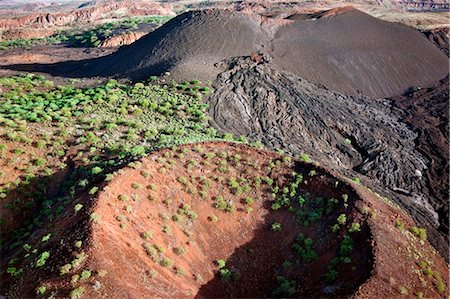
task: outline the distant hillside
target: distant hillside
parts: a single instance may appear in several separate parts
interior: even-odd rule
[[[4,30],[18,28],[42,28],[56,26],[62,26],[72,24],[79,26],[84,23],[92,22],[107,18],[111,18],[135,16],[156,15],[175,15],[170,4],[162,4],[157,2],[141,0],[137,1],[130,1],[103,1],[94,5],[79,9],[73,9],[69,11],[55,13],[47,12],[34,12],[18,17],[0,19],[0,30]]]

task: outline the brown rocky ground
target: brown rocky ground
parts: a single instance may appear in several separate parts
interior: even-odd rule
[[[36,46],[29,49],[16,48],[5,50],[0,50],[0,76],[7,77],[21,74],[23,71],[15,71],[6,69],[5,66],[9,65],[12,63],[23,63],[25,62],[30,64],[41,63],[48,63],[48,64],[71,61],[75,62],[85,60],[94,57],[101,57],[112,53],[117,50],[117,47],[99,48],[81,48],[67,47],[60,45],[44,45],[42,46]],[[100,81],[105,81],[105,78],[84,78],[76,85],[81,86],[90,85]],[[70,78],[59,76],[46,75],[57,83],[69,82]]]
[[[255,43],[255,37],[265,35],[263,30],[282,31],[287,38],[291,30],[300,34],[298,41],[307,38],[315,40],[314,35],[308,36],[296,30],[294,21],[269,18],[253,19],[241,14],[229,13],[232,18],[226,18],[216,12],[196,12],[179,17],[159,30],[136,43],[102,59],[47,65],[32,64],[13,67],[20,70],[49,72],[56,75],[81,76],[87,68],[105,76],[111,68],[123,75],[134,65],[138,68],[137,75],[141,72],[148,74],[171,70],[173,75],[182,74],[190,79],[220,74],[214,84],[215,91],[208,100],[211,107],[211,115],[217,128],[261,140],[272,149],[283,148],[295,154],[305,151],[323,164],[329,165],[347,176],[358,176],[368,185],[395,200],[411,213],[416,221],[428,229],[433,245],[448,259],[447,202],[445,176],[440,174],[447,166],[445,155],[433,153],[435,144],[428,142],[418,126],[410,126],[416,103],[425,103],[428,97],[423,91],[405,98],[401,107],[392,100],[371,100],[361,96],[350,96],[328,90],[281,70],[272,60],[268,61],[258,54],[216,64],[212,63],[228,56],[238,56],[262,47]],[[439,65],[446,71],[448,59],[416,31],[399,25],[386,24],[349,8],[314,15],[295,15],[307,19],[300,22],[317,23],[328,30],[336,22],[344,22],[348,26],[361,18],[378,29],[378,36],[385,30],[398,29],[412,38],[408,43],[425,60],[446,61]],[[393,87],[393,83],[406,86],[404,78],[389,79],[382,75],[385,68],[378,67],[381,84],[367,79],[365,85],[369,90],[376,86],[381,89],[388,90]],[[238,46],[231,48],[205,42],[225,39],[225,31],[229,34],[235,31],[234,40],[238,37]],[[436,109],[424,104],[420,104],[420,112],[423,117],[435,120],[445,109]],[[448,87],[444,84],[433,94],[442,107],[448,97]],[[321,75],[333,77],[333,72],[309,72],[308,77],[314,76],[323,84]],[[426,127],[431,136],[443,136],[433,125],[446,120],[440,116],[443,120]],[[211,30],[204,32],[202,28],[213,29],[217,24],[224,34],[222,37]],[[399,71],[396,64],[388,63],[390,69]],[[351,17],[340,20],[334,20],[350,13]],[[398,43],[398,39],[387,41],[387,45]],[[436,71],[424,64],[422,69]],[[370,67],[363,74],[369,78]],[[349,90],[358,90],[359,86],[351,86]],[[356,39],[364,53],[363,43]],[[402,65],[409,64],[402,56]],[[172,44],[184,44],[175,49]],[[439,148],[446,147],[439,140]],[[409,76],[416,73],[411,68]],[[435,45],[442,45],[439,38]],[[423,49],[431,51],[425,55]],[[320,17],[315,22],[310,19]],[[341,75],[332,78],[341,79]]]
[[[95,196],[80,196],[73,204],[82,204],[80,211],[67,210],[60,219],[49,222],[47,228],[36,232],[30,246],[38,251],[29,257],[22,258],[26,252],[21,248],[7,254],[18,259],[15,263],[25,269],[24,275],[16,281],[2,276],[8,298],[33,297],[38,286],[47,288],[45,293],[59,297],[84,293],[87,297],[108,298],[112,296],[133,298],[152,297],[168,298],[253,297],[272,297],[280,275],[288,278],[288,296],[305,297],[353,297],[362,298],[412,296],[439,297],[448,293],[447,266],[424,237],[416,232],[414,221],[390,201],[321,167],[293,160],[285,156],[230,143],[202,143],[159,151],[118,172],[110,183],[101,183],[102,190]],[[275,202],[272,196],[274,186],[280,186],[280,197],[282,188],[292,186],[293,171],[303,177],[286,207],[274,211],[271,207]],[[291,248],[300,232],[311,239],[316,258],[307,262]],[[346,215],[345,225],[333,233],[330,228],[341,214]],[[31,267],[42,252],[51,253],[43,266]],[[336,280],[331,282],[323,277],[331,268],[339,271]],[[227,261],[221,272],[216,261],[222,259]],[[40,243],[41,237],[52,232],[50,240]],[[281,231],[274,230],[274,223],[281,223]],[[359,230],[349,230],[355,223],[359,223]],[[319,213],[319,218],[308,218],[315,213]],[[306,201],[299,206],[299,196]],[[239,185],[231,184],[235,178]]]
[[[176,180],[180,176],[215,175],[211,165],[203,165],[197,169],[180,165],[190,163],[187,156],[174,166],[157,160],[165,151],[143,160],[143,166],[155,174],[154,179],[164,190],[155,192],[130,187],[135,180],[143,186],[148,180],[138,170],[128,168],[106,187],[99,197],[93,200],[86,196],[77,198],[86,210],[83,216],[67,210],[63,221],[48,223],[54,229],[55,242],[39,245],[39,240],[48,231],[37,231],[34,247],[51,252],[53,261],[43,268],[25,267],[27,275],[18,282],[2,277],[11,297],[35,296],[35,287],[43,285],[65,296],[82,286],[89,297],[94,297],[132,294],[136,298],[147,296],[173,297],[254,296],[270,296],[277,283],[276,275],[292,276],[297,282],[297,296],[355,296],[367,298],[412,296],[438,298],[448,293],[448,267],[429,242],[448,260],[448,114],[448,77],[438,84],[413,88],[402,95],[387,99],[374,99],[335,92],[278,68],[272,59],[254,52],[253,40],[243,40],[235,59],[223,60],[217,66],[218,76],[213,85],[215,90],[208,100],[211,107],[210,113],[217,128],[261,140],[272,149],[283,148],[296,155],[304,151],[334,172],[315,167],[323,181],[313,179],[303,191],[324,190],[319,196],[328,197],[337,196],[329,179],[339,180],[347,193],[356,192],[345,213],[364,224],[352,261],[352,267],[342,264],[338,270],[342,276],[331,286],[324,282],[326,267],[339,249],[327,229],[336,218],[325,218],[311,229],[298,228],[289,212],[270,212],[264,201],[255,202],[252,214],[243,213],[247,207],[233,193],[225,193],[241,211],[231,214],[216,210],[211,203],[195,196]],[[0,55],[0,64],[27,63],[18,70],[50,72],[60,76],[80,76],[74,72],[93,57],[111,54],[114,50],[91,49],[72,49],[42,46],[27,50],[21,49],[4,51]],[[289,247],[298,232],[310,233],[320,257],[316,262],[296,264],[292,272],[279,266],[284,260],[296,258]],[[154,231],[155,242],[164,244],[166,251],[158,254],[175,262],[170,268],[163,267],[146,256],[140,235],[146,225]],[[204,146],[210,151],[217,147],[253,159],[260,156],[262,165],[275,158],[276,154],[246,149],[234,145],[217,144]],[[184,218],[182,224],[157,214],[156,210],[171,216],[182,203],[187,203],[200,215],[195,222]],[[215,261],[225,257],[231,270],[239,270],[242,279],[224,282],[220,277]],[[425,32],[425,36],[448,55],[447,30]],[[59,276],[60,267],[76,259],[73,254],[88,253],[88,259],[65,275]],[[413,219],[391,202],[356,184],[347,182],[342,176],[360,178],[364,185],[398,203]],[[274,18],[255,19],[273,32],[291,21]],[[426,227],[429,241],[422,240],[410,231],[417,225]],[[181,55],[174,57],[181,69],[196,64]],[[237,18],[241,26],[253,34],[255,20],[245,21]],[[277,235],[268,227],[276,220],[286,229]],[[79,282],[69,281],[81,273],[89,270],[92,276]],[[12,257],[22,257],[27,253],[18,250],[3,256],[3,262]],[[189,251],[180,257],[172,251],[181,243]],[[127,203],[118,202],[117,197],[124,190],[130,193]],[[230,54],[223,48],[213,48],[214,55],[226,57]],[[326,24],[341,14],[331,16],[315,15]],[[172,236],[160,232],[162,225],[168,224],[172,231]],[[35,64],[64,62],[69,57],[77,61],[49,66]],[[88,219],[93,212],[102,216],[98,224]],[[188,47],[180,51],[190,52],[188,35],[179,40]],[[210,194],[227,188],[215,182]],[[142,202],[148,195],[154,193],[158,202]],[[3,67],[0,71],[5,76],[19,71]],[[270,197],[270,190],[258,190],[255,195]],[[80,86],[105,78],[82,79]],[[200,233],[189,236],[183,230],[187,227]],[[207,217],[218,214],[219,221],[212,224]],[[198,153],[191,149],[187,155],[196,161]],[[34,263],[38,256],[34,253],[25,263]],[[201,27],[194,27],[191,32],[201,35]],[[311,19],[311,15],[296,15],[306,21]],[[231,24],[223,23],[220,28],[233,28]],[[438,293],[443,283],[447,288],[444,293]],[[55,77],[58,81],[67,81],[68,77]],[[232,173],[237,176],[244,172],[245,168]],[[209,67],[211,63],[202,56],[198,55]],[[202,276],[201,282],[192,275],[198,273]],[[195,70],[204,69],[205,65],[197,64]],[[81,240],[82,248],[72,245]],[[169,197],[173,206],[166,207]],[[288,182],[285,176],[279,184]]]

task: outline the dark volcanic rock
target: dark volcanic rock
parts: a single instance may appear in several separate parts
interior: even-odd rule
[[[449,32],[449,28],[448,27],[446,28],[438,28],[426,31],[423,31],[423,34],[433,43],[444,53],[448,56],[449,56],[449,40],[448,36]]]
[[[220,74],[214,85],[215,90],[209,99],[210,105],[210,113],[216,126],[221,129],[262,141],[272,149],[282,148],[294,154],[306,152],[314,159],[348,176],[360,176],[365,184],[393,198],[414,215],[417,221],[435,232],[439,224],[438,214],[430,203],[430,191],[426,180],[420,177],[419,173],[426,173],[431,162],[429,157],[417,149],[415,143],[419,135],[398,119],[402,112],[387,100],[371,100],[367,98],[344,95],[328,90],[289,73],[277,70],[269,58],[253,55],[252,58],[235,58],[226,63],[228,70]],[[445,253],[446,248],[442,238],[436,233],[435,246]]]
[[[434,87],[413,91],[402,96],[393,99],[393,103],[402,110],[402,121],[406,123],[413,130],[417,133],[417,137],[416,142],[418,151],[430,161],[428,165],[429,169],[424,173],[423,179],[427,184],[432,206],[438,212],[440,219],[440,231],[446,235],[448,244],[449,220],[448,192],[449,188],[449,118],[448,114],[449,108],[449,78],[447,77]]]

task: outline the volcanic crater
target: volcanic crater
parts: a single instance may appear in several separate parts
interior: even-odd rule
[[[72,297],[74,278],[84,293],[90,297],[102,298],[115,297],[209,298],[216,297],[345,297],[355,295],[362,298],[398,293],[398,288],[404,286],[431,296],[438,294],[434,286],[440,274],[427,279],[430,283],[420,284],[419,276],[405,269],[420,268],[411,258],[396,266],[395,273],[406,273],[388,286],[385,282],[392,275],[391,268],[384,265],[392,259],[402,260],[410,252],[415,252],[438,273],[445,273],[446,264],[427,241],[422,240],[409,230],[415,224],[401,209],[391,202],[349,180],[334,174],[303,156],[301,161],[288,156],[235,143],[209,142],[175,147],[158,151],[116,172],[110,181],[99,185],[100,190],[96,196],[81,196],[73,202],[75,210],[67,210],[55,224],[57,234],[45,246],[57,255],[45,265],[47,270],[26,268],[25,273],[9,290],[10,296],[31,297],[35,288],[28,288],[37,282],[50,290],[57,290],[59,295]]]

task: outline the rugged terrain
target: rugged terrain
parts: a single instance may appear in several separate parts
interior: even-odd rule
[[[28,28],[42,28],[56,26],[61,26],[77,24],[78,25],[85,23],[97,21],[101,19],[112,18],[116,18],[126,16],[165,15],[173,15],[170,5],[164,5],[156,2],[144,1],[110,1],[103,4],[90,7],[85,7],[68,12],[60,13],[36,13],[14,18],[6,18],[0,19],[0,29],[4,30],[9,29],[14,29],[23,27]]]
[[[449,216],[443,210],[439,216],[437,210],[448,209],[445,192],[440,193],[436,190],[447,190],[446,184],[448,180],[442,171],[446,168],[446,148],[445,117],[437,118],[448,107],[447,100],[448,91],[444,82],[440,90],[421,98],[429,104],[428,97],[433,97],[436,111],[431,117],[436,120],[432,125],[422,128],[416,124],[412,129],[408,126],[413,121],[411,116],[404,122],[402,112],[394,105],[406,105],[404,101],[394,104],[387,100],[377,100],[361,97],[353,97],[330,91],[286,72],[276,70],[272,62],[264,57],[256,55],[252,57],[231,60],[228,65],[230,69],[220,75],[213,85],[215,91],[210,98],[210,113],[216,126],[225,131],[247,136],[252,139],[259,140],[273,149],[282,148],[294,154],[308,153],[316,160],[339,169],[352,176],[368,175],[371,186],[383,185],[389,190],[401,192],[409,198],[401,200],[421,224],[432,230],[442,226],[440,230],[443,237],[435,236],[436,244],[442,254],[446,254],[448,239],[446,225]],[[408,101],[409,109],[413,106],[419,108],[420,103]],[[423,154],[424,149],[428,151],[436,148],[435,155]],[[429,139],[428,143],[421,139],[436,135]],[[416,130],[431,130],[425,134]]]
[[[70,71],[69,76],[81,77],[88,76],[109,76],[124,77],[140,80],[169,71],[175,80],[182,81],[195,77],[201,80],[214,80],[222,70],[219,63],[225,59],[262,51],[273,57],[277,67],[291,72],[312,82],[324,85],[328,88],[352,95],[362,94],[374,98],[396,96],[412,86],[428,86],[448,75],[447,57],[427,40],[420,32],[406,26],[382,21],[352,8],[345,8],[331,11],[321,15],[293,15],[285,19],[266,18],[253,14],[238,13],[229,11],[211,10],[185,13],[171,20],[152,34],[147,35],[129,47],[124,47],[111,55],[97,59],[83,61],[70,67],[66,64],[42,67],[51,73],[60,74]],[[30,67],[17,65],[10,68],[30,71]],[[227,39],[233,40],[233,44],[222,42]],[[39,65],[35,65],[35,70],[40,70]]]
[[[436,179],[435,157],[428,154],[432,145],[419,136],[418,128],[413,127],[395,100],[376,99],[397,96],[411,88],[430,87],[448,74],[446,55],[436,47],[443,43],[430,43],[423,34],[405,26],[381,21],[351,8],[345,8],[312,15],[292,15],[286,20],[264,18],[254,15],[223,11],[206,11],[185,13],[132,45],[102,58],[78,62],[47,65],[17,65],[8,67],[17,70],[43,70],[55,75],[68,74],[75,77],[109,75],[138,79],[169,72],[172,78],[181,80],[193,77],[214,80],[214,92],[209,98],[211,116],[216,127],[226,132],[245,135],[253,140],[261,140],[272,149],[283,148],[294,154],[304,151],[326,165],[332,165],[346,175],[371,178],[366,183],[393,197],[414,215],[415,220],[429,229],[433,244],[447,259],[448,235],[446,227],[448,205],[444,192],[434,190],[435,181],[445,181],[445,175]],[[372,36],[373,45],[367,48],[362,40],[365,35]],[[446,98],[445,85],[436,96],[443,104]],[[232,46],[220,42],[230,35],[235,42]],[[290,47],[297,51],[280,51]],[[438,134],[437,127],[429,127]],[[296,60],[304,63],[287,63]],[[352,34],[342,34],[352,29]],[[172,47],[182,43],[184,47]],[[226,59],[239,56],[243,58]]]
[[[82,30],[87,31],[116,22],[129,18],[136,18],[148,16],[162,16],[169,18],[175,15],[170,4],[165,4],[157,2],[144,0],[140,1],[115,1],[103,1],[93,2],[88,5],[81,5],[78,7],[67,6],[63,11],[34,11],[28,12],[23,15],[17,16],[0,18],[0,38],[3,42],[0,45],[9,44],[16,46],[32,44],[40,40],[41,44],[49,43],[63,35],[71,36],[74,32]],[[151,31],[148,27],[132,28],[135,32],[128,32],[125,34],[117,28],[111,26],[105,29],[115,29],[109,34],[113,34],[114,39],[106,42],[108,43],[97,46],[118,46],[131,43],[143,35]],[[18,7],[16,11],[25,10],[26,12],[26,7]]]
[[[448,247],[449,241],[448,164],[448,29],[419,30],[400,24],[383,21],[352,7],[312,10],[312,3],[258,1],[215,4],[232,10],[204,10],[183,13],[142,38],[136,28],[155,28],[167,21],[160,16],[116,21],[74,34],[63,44],[65,34],[31,43],[27,40],[11,44],[0,52],[0,213],[1,293],[8,298],[48,297],[93,298],[127,297],[198,298],[227,297],[320,297],[395,298],[399,297],[448,298]],[[95,1],[76,8],[70,1],[59,12],[90,10],[122,1]],[[410,2],[378,1],[369,4],[395,10],[415,9]],[[43,4],[29,8],[39,14],[57,12]],[[176,9],[200,6],[196,1],[173,3]],[[423,10],[440,10],[439,2],[421,3]],[[46,76],[29,74],[14,76],[22,72],[41,72]],[[338,5],[321,0],[319,7]]]
[[[355,294],[357,298],[417,294],[428,297],[438,297],[448,283],[445,274],[447,266],[407,215],[389,201],[362,187],[334,175],[322,168],[284,156],[236,144],[208,143],[173,148],[157,152],[112,175],[112,179],[99,185],[101,191],[74,199],[62,214],[27,243],[29,249],[16,251],[13,264],[25,272],[9,286],[8,295],[12,297],[29,297],[37,292],[75,298],[84,294],[88,297],[130,296],[135,298],[145,296],[189,298],[232,297],[284,297],[289,296],[340,297]],[[394,266],[391,259],[405,261]],[[34,254],[25,254],[32,249]]]

